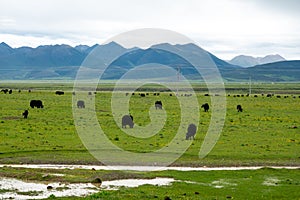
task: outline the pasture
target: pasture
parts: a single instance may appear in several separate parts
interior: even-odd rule
[[[253,86],[251,95],[247,97],[248,88],[247,84],[231,84],[226,86],[226,117],[222,133],[217,143],[211,152],[205,158],[200,159],[198,154],[210,122],[211,116],[211,111],[205,112],[200,108],[200,120],[195,138],[188,150],[171,166],[257,166],[300,166],[300,84],[258,84]],[[72,111],[72,84],[60,83],[56,84],[46,83],[17,84],[1,83],[0,88],[13,88],[13,94],[0,93],[0,164],[36,163],[69,164],[102,164],[88,152],[78,136],[74,123]],[[299,170],[271,169],[232,171],[186,172],[171,171],[153,172],[132,172],[76,170],[16,169],[4,167],[0,169],[0,176],[45,182],[53,181],[74,182],[87,182],[96,176],[104,180],[112,180],[126,178],[140,178],[171,177],[179,181],[168,186],[158,187],[147,185],[136,188],[122,188],[116,191],[102,191],[86,198],[91,199],[163,199],[167,196],[173,199],[293,199],[299,198],[298,189],[300,182]],[[134,118],[134,123],[140,126],[145,126],[150,123],[149,108],[154,106],[155,101],[162,101],[163,107],[167,114],[167,119],[163,129],[150,138],[137,138],[127,135],[119,128],[121,121],[115,123],[111,110],[111,84],[100,85],[96,94],[92,94],[90,98],[95,99],[97,118],[108,138],[117,146],[128,151],[140,153],[150,152],[161,148],[168,144],[176,134],[180,118],[180,107],[175,95],[170,96],[170,92],[158,86],[147,86],[136,92],[130,99],[130,113]],[[207,92],[204,85],[194,85],[200,107],[204,103],[210,104],[210,96],[204,96]],[[44,108],[40,109],[30,107],[29,102],[33,99],[43,100]],[[68,174],[63,178],[51,177],[46,180],[42,176],[46,173],[59,173]],[[23,119],[22,113],[25,109],[29,110],[28,119]],[[237,112],[236,107],[239,103],[243,108],[243,112]],[[64,91],[65,95],[55,95],[56,90]],[[265,95],[269,93],[275,94],[270,98]],[[153,92],[159,92],[160,96],[154,96]],[[141,97],[138,93],[146,93],[145,97]],[[182,132],[182,140],[185,140],[185,132]],[[81,109],[89,109],[89,102],[86,102],[86,108]],[[125,96],[126,89],[119,94]],[[72,197],[62,199],[76,199]],[[192,97],[186,96],[187,100]]]
[[[210,122],[211,112],[204,112],[200,107],[200,121],[195,139],[190,147],[173,165],[204,166],[276,165],[300,165],[300,119],[299,114],[300,110],[299,85],[290,85],[290,90],[294,94],[280,94],[282,98],[276,98],[276,94],[271,98],[261,95],[262,91],[257,91],[258,97],[253,97],[254,93],[249,97],[232,97],[236,94],[242,94],[241,86],[237,85],[238,93],[230,92],[230,96],[226,98],[227,110],[225,124],[221,136],[213,150],[203,159],[198,158],[199,150]],[[99,164],[86,150],[76,132],[72,112],[72,96],[70,84],[41,84],[26,86],[22,85],[7,85],[14,88],[13,94],[6,94],[0,93],[1,102],[0,123],[0,163],[46,163]],[[130,99],[130,112],[134,117],[134,122],[140,126],[146,126],[150,121],[149,110],[156,100],[161,100],[167,113],[167,122],[160,132],[152,137],[144,139],[128,136],[119,128],[121,121],[116,123],[113,118],[111,111],[111,91],[98,91],[90,98],[95,98],[97,115],[99,122],[110,140],[119,147],[129,151],[138,152],[149,152],[160,148],[166,145],[176,133],[180,119],[180,110],[176,96],[169,96],[170,92],[160,92],[160,96],[154,96],[151,91],[145,98],[134,94]],[[29,108],[30,99],[41,99],[45,105],[43,109]],[[210,97],[204,96],[205,92],[198,91],[197,96],[200,105],[206,102],[210,103]],[[28,119],[22,119],[22,112],[26,109],[30,110]],[[245,111],[238,113],[235,107],[240,103]],[[65,95],[55,95],[55,91],[59,89],[65,91]],[[20,86],[24,87],[20,93],[16,91]],[[27,88],[32,88],[32,92],[28,93]],[[185,139],[185,131],[181,137]],[[278,85],[281,92],[282,86]],[[272,91],[276,90],[274,85]]]

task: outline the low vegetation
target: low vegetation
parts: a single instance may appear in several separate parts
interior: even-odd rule
[[[198,159],[198,153],[210,122],[211,112],[204,112],[200,110],[200,122],[196,136],[191,146],[173,165],[204,166],[270,165],[300,165],[300,136],[299,132],[300,124],[299,112],[300,108],[300,99],[297,95],[299,85],[292,85],[287,91],[294,90],[293,94],[280,94],[283,98],[261,96],[262,89],[255,98],[253,93],[250,97],[234,97],[236,93],[231,92],[227,99],[227,112],[225,124],[220,138],[212,151],[203,159]],[[15,88],[12,95],[0,93],[1,102],[0,123],[0,163],[55,163],[78,164],[101,164],[92,157],[81,142],[75,128],[72,112],[72,94],[70,85],[40,85],[35,88],[29,93],[24,87],[19,94]],[[152,137],[144,139],[128,136],[119,127],[122,122],[115,122],[111,112],[110,92],[102,92],[98,91],[95,95],[97,116],[102,128],[113,143],[126,150],[136,152],[149,152],[165,146],[173,137],[180,122],[180,113],[179,104],[175,96],[169,96],[170,92],[161,92],[159,96],[154,96],[151,91],[145,98],[134,94],[130,100],[130,112],[134,117],[134,123],[145,127],[150,121],[149,110],[156,100],[161,100],[168,117],[165,126],[159,133]],[[33,99],[43,100],[44,109],[30,108],[29,103]],[[204,103],[210,103],[210,97],[199,91],[197,95],[200,106]],[[65,88],[65,95],[54,95],[57,89],[63,90]],[[22,114],[25,109],[29,110],[28,119],[23,119]],[[243,106],[243,112],[237,112],[236,107],[239,104]],[[275,86],[271,87],[267,85],[268,90],[276,90]],[[241,91],[241,86],[237,85],[237,90]],[[185,140],[185,131],[181,137]],[[282,85],[277,86],[281,91]]]
[[[226,106],[227,110],[225,123],[219,140],[211,152],[204,159],[199,159],[198,154],[210,122],[211,116],[211,111],[205,113],[200,107],[200,122],[197,126],[197,133],[189,149],[176,161],[171,165],[176,166],[251,166],[255,165],[266,166],[274,165],[287,166],[300,166],[300,120],[299,116],[300,108],[300,84],[259,84],[253,85],[252,94],[247,98],[248,84],[227,85]],[[0,164],[36,163],[69,164],[102,164],[86,150],[76,131],[72,113],[72,84],[55,84],[46,83],[26,84],[5,84],[1,83],[0,88],[13,88],[12,94],[0,93]],[[299,199],[298,189],[300,182],[299,170],[271,169],[232,171],[186,172],[171,171],[153,172],[131,172],[79,170],[19,169],[5,167],[0,169],[0,177],[9,177],[27,180],[46,182],[66,182],[70,183],[89,182],[98,176],[103,180],[110,180],[134,178],[172,177],[178,181],[169,186],[158,187],[147,185],[136,188],[122,188],[116,191],[102,191],[85,198],[90,199],[163,199],[168,197],[173,199]],[[176,133],[180,119],[180,108],[176,96],[164,88],[148,85],[130,98],[130,113],[134,118],[134,122],[140,126],[145,126],[150,122],[149,109],[157,100],[161,100],[168,117],[163,129],[153,136],[146,139],[132,137],[125,134],[119,127],[122,122],[115,122],[111,111],[111,84],[99,86],[97,93],[90,96],[95,98],[97,117],[108,138],[116,145],[125,150],[140,153],[150,152],[161,148],[169,143]],[[207,92],[204,85],[195,85],[199,105],[206,103],[210,104],[211,96],[204,96]],[[39,99],[43,101],[44,109],[30,108],[29,102],[33,99]],[[22,114],[26,108],[29,112],[28,118],[24,119]],[[55,95],[56,90],[64,91],[65,95]],[[236,111],[237,105],[242,105],[243,112]],[[51,176],[51,173],[60,173],[66,176]],[[146,93],[145,97],[140,97],[138,93]],[[52,196],[48,199],[60,199]],[[185,139],[185,131],[181,138]],[[154,92],[161,94],[153,96]],[[273,95],[267,97],[268,92]],[[191,98],[188,94],[185,99]],[[62,199],[75,199],[75,197]],[[124,90],[121,95],[126,95]]]

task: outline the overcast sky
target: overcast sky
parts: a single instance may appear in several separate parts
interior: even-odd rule
[[[196,41],[198,45],[223,59],[229,59],[240,54],[256,56],[263,56],[269,54],[279,54],[288,59],[300,59],[300,1],[296,0],[104,0],[86,0],[82,1],[72,0],[0,0],[0,42],[5,42],[13,47],[26,46],[34,47],[47,44],[68,44],[72,46],[80,44],[90,45],[103,42],[113,36],[123,32],[139,28],[160,28],[172,30],[183,34]]]

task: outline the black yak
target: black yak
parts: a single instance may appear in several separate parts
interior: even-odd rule
[[[194,135],[196,134],[197,128],[195,124],[190,124],[188,127],[186,135],[186,140],[193,138],[194,140]]]
[[[30,107],[32,108],[36,107],[39,108],[43,108],[44,107],[42,101],[40,100],[31,100],[30,103]]]
[[[8,89],[2,89],[1,92],[3,92],[5,95],[8,91]]]
[[[80,108],[85,108],[85,102],[82,100],[78,100],[77,103],[77,107]]]
[[[122,128],[126,128],[126,127],[128,124],[130,128],[133,128],[134,124],[132,115],[124,115],[122,118]]]
[[[242,106],[241,105],[237,105],[237,110],[238,112],[242,112],[243,110]]]
[[[162,102],[160,101],[156,101],[155,104],[155,108],[158,109],[162,109]]]
[[[203,108],[205,112],[208,112],[209,108],[209,104],[207,103],[204,104],[200,107]]]
[[[64,95],[64,92],[62,91],[56,91],[55,94],[58,95]]]
[[[29,113],[28,110],[25,110],[22,114],[25,120],[26,119],[27,119]]]

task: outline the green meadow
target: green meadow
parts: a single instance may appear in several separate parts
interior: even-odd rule
[[[171,166],[210,166],[214,167],[223,166],[300,166],[300,84],[253,84],[252,93],[248,98],[249,85],[245,84],[226,84],[226,116],[223,129],[219,139],[210,153],[204,158],[200,159],[198,155],[211,120],[211,111],[205,112],[199,107],[200,117],[196,136],[191,145]],[[0,88],[13,88],[13,94],[0,93],[0,164],[36,163],[69,164],[102,164],[92,156],[82,143],[76,131],[72,110],[72,84],[60,83],[55,84],[47,83],[33,83],[29,84],[1,83]],[[158,187],[147,185],[136,188],[122,188],[116,191],[102,191],[85,198],[90,199],[163,199],[167,196],[174,199],[299,199],[298,189],[300,182],[299,170],[277,169],[269,169],[233,171],[183,172],[178,171],[144,172],[71,170],[17,169],[3,167],[0,171],[0,177],[9,177],[46,182],[52,181],[73,182],[88,182],[97,176],[104,180],[112,180],[126,178],[140,178],[171,177],[179,181],[167,186]],[[134,117],[135,125],[144,126],[150,123],[149,110],[156,100],[161,100],[167,117],[164,127],[155,135],[149,138],[138,138],[127,135],[119,128],[121,121],[114,121],[111,105],[111,84],[99,86],[96,94],[90,96],[95,102],[95,108],[98,121],[108,138],[117,146],[125,150],[141,154],[157,150],[167,145],[175,135],[181,120],[179,102],[174,94],[161,87],[151,85],[141,89],[130,98],[130,112]],[[199,105],[211,102],[211,97],[203,95],[207,93],[205,85],[193,84]],[[68,174],[58,180],[56,176],[43,181],[42,174],[50,172]],[[29,103],[33,99],[43,100],[44,109],[30,108]],[[22,112],[26,109],[30,110],[28,119],[23,119]],[[55,95],[56,90],[65,90],[65,95]],[[237,112],[236,107],[239,104],[243,106],[243,112]],[[139,97],[139,93],[149,93],[144,97]],[[126,88],[118,94],[125,96]],[[160,96],[153,96],[154,92],[160,92]],[[265,95],[269,93],[275,94],[270,98]],[[185,132],[182,132],[182,140],[185,140]],[[76,199],[73,197],[61,199]],[[179,91],[179,95],[186,93]],[[188,101],[190,97],[183,97]],[[88,103],[85,109],[89,109]],[[164,112],[158,110],[154,112]]]
[[[247,85],[236,85],[235,90],[233,86],[229,84],[226,99],[226,117],[221,135],[212,151],[203,159],[199,159],[198,154],[210,123],[211,111],[205,112],[200,108],[200,118],[195,139],[187,151],[172,165],[183,166],[223,166],[272,165],[300,165],[300,119],[299,115],[300,109],[300,96],[299,84],[281,85],[271,85],[265,86],[266,92],[260,84],[254,89],[258,97],[252,94],[248,97],[233,97],[238,94],[246,94]],[[72,84],[62,84],[37,83],[35,84],[3,85],[2,88],[9,87],[14,89],[12,94],[0,93],[1,102],[0,107],[0,163],[41,163],[100,164],[86,149],[82,143],[75,129],[72,111]],[[130,98],[130,112],[134,117],[135,125],[144,126],[150,123],[149,110],[156,100],[161,100],[167,115],[167,119],[163,128],[155,135],[149,138],[138,138],[127,135],[119,128],[121,121],[115,121],[111,111],[111,91],[98,91],[90,97],[95,99],[96,114],[99,122],[107,137],[117,146],[125,150],[140,153],[153,151],[161,148],[168,144],[177,132],[180,121],[180,110],[179,103],[174,94],[170,96],[170,92],[160,92],[160,96],[154,96],[153,93],[162,89],[156,87],[151,90],[148,85],[147,91],[141,93],[150,93],[144,97],[140,97],[137,93]],[[204,103],[210,103],[211,97],[203,96],[207,92],[203,86],[195,86],[198,101],[200,106]],[[44,109],[30,108],[29,103],[31,99],[41,99],[44,105]],[[22,112],[26,109],[30,110],[28,119],[22,119]],[[260,95],[271,91],[276,94],[271,98]],[[65,95],[55,95],[55,90],[65,90]],[[236,107],[239,104],[243,106],[243,112],[237,112]],[[109,88],[109,85],[101,86],[100,89]],[[185,140],[185,132],[182,132],[182,139]],[[294,92],[282,94],[285,90]],[[20,87],[22,92],[17,92]],[[282,98],[276,98],[278,94]],[[184,97],[188,101],[190,97]],[[32,89],[30,94],[28,88]]]

